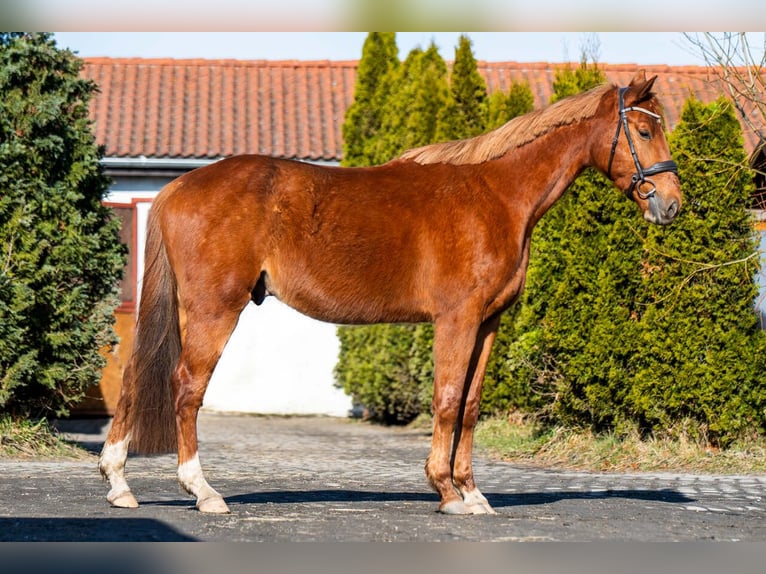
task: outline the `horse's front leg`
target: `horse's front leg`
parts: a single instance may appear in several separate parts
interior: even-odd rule
[[[196,498],[196,506],[200,511],[208,513],[228,513],[229,509],[221,495],[209,485],[203,474],[198,451],[197,422],[198,412],[203,402],[205,391],[215,366],[236,323],[238,314],[225,313],[216,318],[197,315],[187,317],[186,335],[180,360],[173,377],[173,381],[176,405],[176,417],[178,444],[178,480],[183,489]]]
[[[434,350],[435,374],[432,408],[434,420],[431,450],[427,460],[425,470],[427,478],[440,497],[439,511],[448,514],[470,514],[474,511],[464,502],[462,493],[457,489],[453,481],[452,464],[452,437],[461,414],[465,393],[467,374],[470,369],[479,328],[476,321],[467,320],[465,315],[455,314],[441,317],[435,322]]]
[[[453,447],[454,454],[452,463],[453,471],[453,483],[460,493],[467,508],[474,514],[495,514],[494,510],[476,485],[474,479],[472,465],[473,439],[475,426],[479,415],[481,394],[484,376],[501,318],[497,315],[482,324],[476,342],[468,373],[464,404],[462,411],[462,420],[457,421]]]

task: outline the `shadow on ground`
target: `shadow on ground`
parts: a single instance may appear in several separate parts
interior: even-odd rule
[[[0,542],[110,542],[127,541],[146,542],[150,541],[169,542],[194,541],[195,539],[188,536],[159,520],[138,518],[0,518]]]
[[[77,437],[67,439],[67,441],[80,447],[93,454],[99,454],[103,446],[105,434],[111,422],[111,418],[99,418],[58,419],[54,420],[52,425],[57,432]]]
[[[268,491],[244,494],[225,497],[228,504],[258,504],[275,503],[290,504],[332,502],[354,503],[363,502],[439,502],[436,494],[430,493],[362,491],[358,490],[326,490]],[[548,504],[563,500],[590,499],[604,499],[615,498],[672,503],[687,503],[695,501],[676,490],[611,490],[580,492],[536,492],[512,494],[506,493],[484,493],[490,503],[494,508]]]

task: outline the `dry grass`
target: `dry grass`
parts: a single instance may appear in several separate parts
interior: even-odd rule
[[[516,463],[566,469],[611,472],[668,472],[734,474],[766,473],[766,438],[756,438],[735,444],[724,450],[712,447],[704,441],[681,432],[672,438],[643,438],[636,432],[629,432],[621,436],[613,434],[597,435],[587,431],[576,431],[559,428],[543,430],[533,423],[491,419],[479,423],[476,435],[477,446],[489,456]]]
[[[86,458],[90,455],[84,450],[65,440],[51,427],[45,419],[38,421],[19,421],[3,415],[0,419],[0,458],[21,459],[61,458],[68,459],[81,459]]]

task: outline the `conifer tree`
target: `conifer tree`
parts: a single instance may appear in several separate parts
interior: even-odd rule
[[[671,152],[678,163],[685,201],[682,215],[668,228],[650,226],[636,217],[636,208],[599,174],[584,173],[542,220],[535,232],[525,295],[508,330],[510,342],[500,353],[507,371],[496,367],[487,409],[519,409],[544,415],[551,422],[620,432],[636,430],[664,436],[684,432],[724,445],[751,432],[764,432],[764,386],[759,375],[766,365],[765,338],[753,306],[758,291],[754,279],[758,266],[755,235],[747,208],[752,175],[741,167],[746,160],[740,128],[729,102],[723,99],[707,106],[692,100],[685,105],[681,122],[669,138]],[[592,73],[580,73],[579,79],[571,74],[557,78],[557,87],[567,94]]]
[[[341,347],[335,371],[336,383],[370,411],[371,416],[384,423],[395,424],[406,423],[429,408],[428,388],[431,383],[432,363],[429,341],[432,337],[432,329],[426,325],[383,325],[338,328]],[[390,87],[387,99],[379,101],[381,117],[381,128],[378,134],[370,140],[366,160],[370,165],[383,163],[392,159],[407,149],[435,142],[439,113],[446,104],[448,96],[447,67],[433,43],[427,50],[413,49],[401,67],[390,70],[386,81]]]
[[[370,165],[368,146],[380,132],[381,124],[381,117],[384,107],[380,104],[388,100],[390,87],[389,83],[392,75],[400,65],[394,33],[370,32],[366,38],[359,63],[354,93],[354,101],[348,109],[342,128],[344,148],[343,166],[361,166]]]
[[[412,50],[399,70],[394,71],[391,81],[391,95],[382,106],[384,110],[381,127],[381,135],[370,153],[373,163],[381,163],[391,160],[406,150],[436,141],[439,114],[446,104],[448,97],[447,68],[435,45],[431,44],[427,50],[416,48]]]
[[[96,145],[88,117],[88,104],[96,86],[78,77],[82,64],[70,51],[57,49],[50,34],[0,34],[0,254],[0,413],[16,417],[62,416],[84,393],[87,387],[98,382],[105,362],[99,351],[116,339],[112,328],[117,286],[124,262],[124,248],[118,240],[119,223],[100,202],[108,184],[99,164],[101,152]]]
[[[554,103],[564,98],[578,94],[589,89],[597,86],[605,81],[605,76],[601,70],[595,62],[589,62],[586,55],[583,54],[579,66],[574,69],[568,66],[560,69],[556,72],[553,84],[553,93],[550,103]]]
[[[383,116],[379,133],[370,139],[366,161],[370,164],[384,163],[407,149],[443,139],[444,122],[454,120],[455,125],[449,128],[450,139],[470,137],[477,132],[456,114],[445,113],[451,99],[450,92],[473,93],[475,97],[461,96],[466,117],[476,117],[485,123],[487,116],[486,100],[482,97],[486,92],[470,49],[470,43],[466,37],[457,49],[461,63],[453,73],[451,89],[447,81],[447,67],[432,44],[428,50],[414,49],[401,67],[388,71],[386,98],[377,102]],[[431,324],[413,325],[383,325],[364,327],[341,327],[338,331],[341,348],[335,372],[337,384],[372,411],[372,416],[387,423],[406,423],[419,413],[429,411],[433,379],[433,329]],[[520,114],[531,110],[533,101],[531,92],[526,84],[518,84],[496,101],[495,120],[502,124]],[[480,85],[481,90],[465,88],[471,85]]]
[[[513,82],[510,87],[507,93],[500,90],[493,92],[489,97],[487,101],[487,111],[486,130],[488,131],[501,126],[515,117],[530,112],[534,109],[534,98],[531,90],[529,86],[526,82]]]
[[[478,70],[477,63],[472,51],[471,41],[467,36],[461,35],[455,51],[455,58],[449,80],[449,96],[447,104],[439,112],[439,124],[435,140],[440,141],[463,139],[483,133],[486,127],[487,111],[487,90],[485,82]]]
[[[758,292],[756,277],[759,270],[758,239],[748,207],[753,188],[752,171],[741,167],[747,164],[741,129],[731,102],[723,98],[707,105],[692,99],[685,103],[680,122],[670,137],[671,150],[678,163],[684,194],[683,215],[669,229],[648,229],[644,251],[642,279],[635,308],[641,335],[630,364],[634,374],[625,404],[626,416],[632,416],[644,427],[669,432],[683,421],[699,435],[724,445],[749,432],[765,432],[766,383],[763,378],[766,361],[765,338],[754,305]]]

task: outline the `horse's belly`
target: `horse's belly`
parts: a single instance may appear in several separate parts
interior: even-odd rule
[[[337,324],[367,324],[389,322],[421,322],[430,321],[432,317],[421,298],[397,282],[389,281],[385,283],[358,274],[334,273],[329,276],[310,273],[306,268],[268,275],[267,292],[294,309],[314,319]]]

